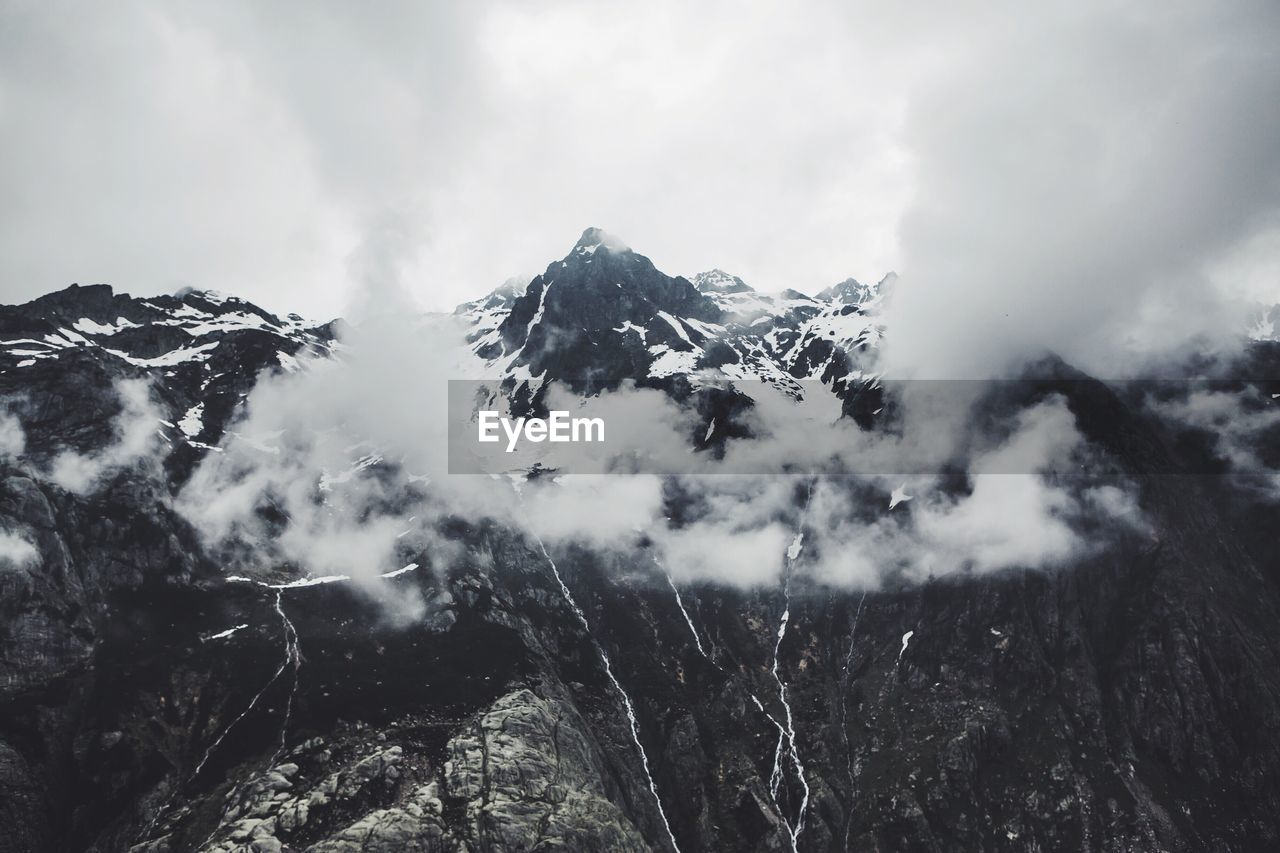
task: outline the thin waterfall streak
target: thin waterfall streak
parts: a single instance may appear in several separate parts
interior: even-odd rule
[[[846,767],[849,786],[849,811],[846,817],[844,836],[844,851],[848,851],[854,803],[854,792],[856,784],[853,768],[852,756],[847,723],[847,695],[851,663],[856,637],[856,632],[866,596],[865,590],[860,599],[850,631],[849,647],[845,659],[840,697],[841,705],[841,729],[846,755]]]
[[[193,771],[180,785],[176,787],[138,837],[143,840],[148,836],[168,809],[179,792],[198,777],[214,753],[236,725],[251,713],[263,696],[277,681],[291,662],[295,661],[296,649],[296,635],[293,631],[293,626],[284,613],[281,602],[283,590],[276,590],[275,608],[282,620],[282,627],[285,640],[285,658],[267,682],[256,693],[245,708],[229,723],[205,751]],[[290,697],[290,705],[292,700],[292,691]]]
[[[213,753],[228,735],[232,729],[254,709],[261,698],[278,679],[293,660],[293,643],[291,638],[292,624],[284,615],[281,605],[282,590],[276,590],[275,609],[282,619],[282,626],[285,638],[285,658],[267,683],[255,695],[247,706],[223,731],[221,735],[211,744],[187,781],[189,783],[197,777]]]
[[[280,732],[279,745],[268,763],[268,767],[272,766],[286,748],[287,732],[291,718],[293,703],[298,690],[301,664],[300,648],[296,628],[286,614],[283,607],[282,596],[278,593],[276,601],[276,609],[286,629],[286,641],[288,645],[289,662],[293,664],[293,683],[287,699],[284,716]]]
[[[664,568],[663,573],[673,593],[678,606],[693,638],[697,649],[701,656],[711,662],[711,659],[704,647],[690,615],[683,602],[681,594],[672,577]]]
[[[538,535],[532,534],[546,560],[550,566],[564,598],[579,620],[595,648],[602,662],[606,676],[622,700],[628,720],[633,741],[641,758],[642,769],[669,841],[676,853],[681,852],[672,830],[652,775],[647,755],[640,738],[638,719],[631,698],[613,673],[611,662],[606,652],[595,638],[585,614],[581,609],[560,574],[557,566]]]
[[[784,709],[785,732],[781,733],[775,755],[775,765],[770,785],[773,798],[781,814],[781,807],[776,797],[785,773],[782,758],[784,734],[788,753],[801,788],[801,801],[794,828],[788,824],[791,846],[794,851],[798,850],[798,839],[804,828],[804,820],[811,793],[799,752],[794,717],[789,701],[787,687],[779,672],[780,650],[789,625],[791,604],[790,588],[796,561],[803,549],[804,530],[813,495],[813,482],[810,481],[804,506],[796,535],[786,554],[786,566],[783,581],[784,610],[777,631],[771,669],[771,673],[778,688],[779,699]]]
[[[785,730],[781,723],[769,713],[757,695],[750,693],[751,698],[758,709],[778,731],[778,741],[774,757],[774,764],[770,778],[770,795],[773,800],[778,811],[779,818],[786,828],[789,840],[792,836],[791,825],[777,800],[778,784],[780,780],[782,751],[785,735]]]

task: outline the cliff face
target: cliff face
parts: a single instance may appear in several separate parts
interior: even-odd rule
[[[300,583],[296,567],[268,566],[252,579],[233,576],[172,504],[195,464],[217,449],[261,371],[289,371],[294,356],[330,351],[332,331],[207,294],[139,301],[98,288],[77,288],[1,312],[0,391],[27,437],[0,470],[0,520],[32,548],[0,577],[0,850],[868,850],[1246,850],[1280,845],[1280,569],[1272,545],[1277,506],[1229,477],[1170,476],[1181,465],[1203,470],[1203,461],[1126,398],[1085,381],[1068,401],[1083,431],[1102,446],[1138,486],[1146,527],[1096,531],[1101,547],[1066,568],[892,583],[866,593],[822,585],[806,574],[803,538],[798,538],[780,586],[744,591],[707,583],[673,584],[648,553],[543,546],[521,530],[456,516],[439,533],[462,557],[441,573],[410,569],[383,578],[392,595],[419,594],[426,608],[411,620],[396,620],[347,582]],[[147,378],[155,451],[126,454],[118,425],[131,405],[118,381]],[[704,325],[723,318],[688,281],[664,278],[649,296],[695,305]],[[56,459],[68,449],[103,463],[86,486],[58,473]],[[789,305],[770,322],[799,340],[822,310]],[[528,346],[531,325],[503,323],[488,346]],[[659,345],[712,350],[706,341],[658,316],[674,337]],[[1265,342],[1251,352],[1253,375],[1272,375],[1280,359]],[[546,347],[514,359],[554,366]],[[643,326],[637,297],[625,322]],[[533,286],[508,311],[540,297]],[[740,335],[726,345],[755,353]],[[579,316],[566,301],[554,317]]]

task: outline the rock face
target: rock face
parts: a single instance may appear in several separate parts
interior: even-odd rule
[[[0,395],[25,430],[26,445],[0,462],[0,533],[20,538],[0,574],[0,851],[331,851],[740,850],[1260,850],[1280,847],[1280,563],[1273,539],[1280,513],[1266,494],[1227,477],[1171,476],[1170,470],[1204,470],[1205,436],[1172,433],[1132,399],[1082,379],[1067,400],[1083,431],[1138,488],[1148,527],[1123,531],[1058,572],[1016,571],[849,592],[797,575],[790,589],[743,591],[697,583],[675,590],[646,553],[604,555],[578,548],[552,549],[559,577],[537,543],[497,524],[459,517],[440,531],[439,545],[466,555],[445,572],[411,571],[385,580],[393,594],[416,592],[429,606],[414,621],[389,622],[369,597],[342,583],[277,588],[230,579],[171,503],[195,462],[217,449],[259,373],[291,370],[295,355],[329,352],[333,328],[278,318],[237,300],[196,293],[142,301],[91,286],[0,310]],[[653,379],[654,346],[691,354],[696,370],[722,345],[755,377],[823,378],[834,387],[858,357],[880,334],[866,298],[763,297],[729,275],[671,279],[606,236],[592,231],[524,291],[459,309],[474,329],[473,352],[531,381],[587,364]],[[88,454],[115,445],[127,402],[112,383],[140,377],[151,380],[149,451],[100,468],[87,488],[60,485],[53,462],[65,451]],[[1280,375],[1280,346],[1260,341],[1249,352],[1248,376]],[[822,331],[839,317],[861,330],[856,337]]]
[[[526,688],[500,698],[467,729],[449,741],[444,774],[447,796],[465,802],[465,836],[475,849],[532,850],[540,846],[635,851],[649,849],[640,833],[604,790],[605,765],[573,706],[556,700],[545,701]]]

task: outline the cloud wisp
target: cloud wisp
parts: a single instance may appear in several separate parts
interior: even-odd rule
[[[54,456],[49,465],[48,477],[52,482],[73,493],[86,494],[96,487],[105,477],[139,462],[153,462],[158,459],[157,449],[160,443],[158,431],[164,415],[152,400],[150,382],[142,379],[122,379],[115,383],[114,390],[122,408],[112,423],[113,439],[103,447],[87,453],[65,450]]]

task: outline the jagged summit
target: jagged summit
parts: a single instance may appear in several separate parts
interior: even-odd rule
[[[503,373],[554,378],[586,372],[615,379],[646,376],[657,346],[673,351],[690,351],[696,347],[689,337],[699,332],[681,321],[714,324],[723,316],[719,306],[682,277],[672,277],[658,270],[648,258],[626,247],[622,241],[598,228],[588,228],[566,257],[548,265],[544,272],[532,280],[499,322],[495,314],[477,318],[474,352]]]
[[[517,390],[527,385],[531,393],[549,381],[593,377],[605,384],[623,379],[648,381],[715,373],[725,377],[770,382],[794,392],[798,380],[819,380],[836,385],[863,375],[853,354],[874,346],[881,332],[874,313],[837,301],[827,302],[790,289],[774,296],[757,292],[739,277],[718,268],[699,273],[691,280],[662,272],[647,258],[599,228],[588,228],[565,258],[553,262],[514,297],[506,287],[459,307],[455,314],[470,322],[469,345],[477,360],[477,375],[513,379]]]
[[[726,294],[755,292],[754,290],[739,277],[717,268],[696,274],[693,279],[694,286],[701,292]]]
[[[817,297],[830,301],[839,301],[846,304],[860,304],[868,300],[874,291],[873,287],[861,283],[854,278],[850,277],[819,292]]]
[[[897,280],[897,273],[890,272],[874,285],[864,284],[851,277],[846,279],[819,292],[817,296],[820,300],[848,305],[865,305],[874,300],[884,298]]]
[[[615,236],[598,227],[590,227],[585,229],[574,247],[572,254],[587,254],[594,253],[598,248],[603,248],[611,252],[630,252],[631,248]]]
[[[509,309],[516,299],[522,296],[533,277],[528,275],[510,277],[492,291],[484,296],[461,304],[456,307],[453,313],[459,315],[467,314],[471,312],[501,310]]]
[[[241,298],[186,288],[173,295],[137,298],[104,284],[74,285],[18,306],[0,306],[0,380],[21,388],[71,374],[89,365],[103,377],[166,376],[173,388],[170,401],[193,401],[204,417],[188,417],[180,434],[167,435],[166,439],[193,440],[204,432],[203,422],[226,422],[235,403],[261,369],[297,370],[300,355],[327,353],[334,336],[333,324],[311,324],[294,314],[281,318]]]
[[[28,318],[37,318],[56,325],[71,325],[87,320],[102,325],[115,325],[122,319],[136,325],[154,322],[163,325],[179,327],[199,327],[204,331],[214,331],[203,326],[210,322],[237,327],[257,327],[281,330],[319,327],[324,324],[307,321],[293,313],[282,318],[242,298],[216,291],[184,287],[174,293],[147,297],[136,297],[105,284],[72,284],[61,290],[52,292],[17,306],[3,306],[0,310],[19,313]]]

